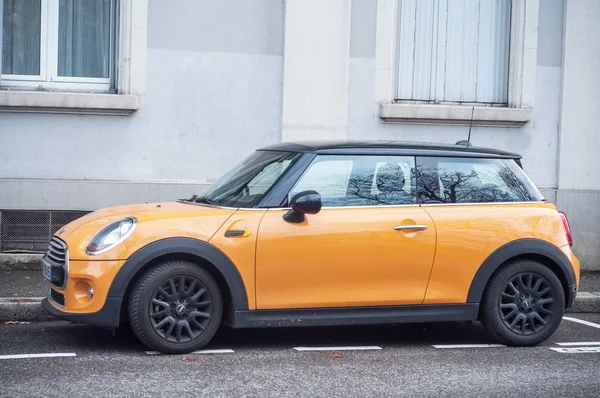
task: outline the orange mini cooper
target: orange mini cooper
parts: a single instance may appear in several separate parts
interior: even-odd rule
[[[43,260],[43,273],[49,281],[49,297],[42,302],[46,310],[58,318],[110,328],[128,322],[138,339],[148,348],[166,353],[187,353],[208,344],[221,324],[236,328],[293,326],[346,325],[442,321],[481,321],[494,339],[509,345],[529,346],[541,343],[556,331],[565,309],[572,305],[579,283],[579,262],[571,250],[571,234],[566,216],[545,199],[522,169],[518,154],[470,146],[468,142],[446,145],[380,141],[376,142],[323,142],[281,143],[258,150],[201,194],[177,202],[115,207],[98,210],[70,223],[56,233]]]

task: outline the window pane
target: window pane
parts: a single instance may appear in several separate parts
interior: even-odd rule
[[[290,198],[299,192],[310,190],[316,190],[322,197],[323,205],[332,206],[337,203],[345,200],[352,171],[353,162],[343,157],[319,157],[313,162],[292,191]]]
[[[529,188],[528,184],[512,171],[504,161],[497,159],[428,158],[419,158],[417,178],[419,200],[424,203],[471,203],[494,202],[516,202],[540,200],[533,190]]]
[[[2,30],[2,73],[6,74],[21,75],[40,75],[41,7],[41,0],[3,0],[3,7]]]
[[[510,32],[510,20],[511,0],[399,0],[399,35],[397,99],[435,101],[506,103],[508,99],[508,71]]]
[[[268,191],[298,157],[298,153],[271,151],[256,151],[221,177],[218,181],[214,183],[196,200],[198,202],[230,207],[238,207],[251,208],[257,205]]]
[[[261,172],[256,175],[248,184],[247,189],[248,195],[259,195],[263,196],[270,189],[289,166],[294,158],[290,156],[289,158],[285,158],[273,163],[269,164],[263,168]]]
[[[314,190],[320,193],[325,207],[390,205],[410,204],[415,203],[414,159],[410,157],[388,156],[335,156],[318,156],[309,167],[290,194],[290,198],[296,193],[307,190]]]
[[[59,0],[59,37],[58,60],[58,76],[108,78],[110,69],[111,57],[111,20],[111,13],[116,12],[112,0]]]

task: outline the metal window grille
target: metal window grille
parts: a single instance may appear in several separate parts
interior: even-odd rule
[[[84,216],[89,211],[67,211],[61,210],[57,211],[51,210],[0,210],[0,252],[22,252],[45,253],[52,235],[63,226],[78,218]]]

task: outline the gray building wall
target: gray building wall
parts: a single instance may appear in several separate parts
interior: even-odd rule
[[[76,209],[91,210],[105,205],[176,199],[196,192],[254,149],[280,140],[281,120],[283,25],[284,6],[282,0],[270,0],[202,2],[191,0],[178,1],[176,8],[171,1],[150,0],[148,12],[147,96],[144,109],[129,116],[112,116],[0,113],[0,208],[53,209]]]
[[[600,0],[566,0],[563,32],[563,77],[559,144],[557,205],[566,211],[572,224],[575,243],[574,247],[583,264],[587,268],[600,270],[600,175],[598,171],[600,144],[599,128],[600,124],[600,73],[598,69],[600,60]]]

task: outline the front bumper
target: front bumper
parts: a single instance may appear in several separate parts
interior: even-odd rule
[[[59,319],[101,327],[115,328],[119,326],[120,322],[120,315],[122,300],[121,298],[107,298],[101,310],[91,313],[70,313],[56,307],[50,303],[48,298],[45,298],[42,302],[42,307],[51,315]]]
[[[65,288],[62,289],[49,282],[48,283],[51,290],[50,301],[55,307],[69,313],[94,313],[102,310],[109,295],[109,291],[116,274],[123,265],[124,261],[91,261],[71,260],[69,263],[69,275],[65,282]],[[92,290],[92,296],[88,294],[90,287]],[[56,300],[56,296],[61,296],[61,300]],[[54,298],[51,292],[55,292]]]
[[[120,322],[122,297],[118,295],[109,297],[110,287],[117,273],[125,261],[120,260],[112,261],[94,261],[73,260],[69,261],[69,274],[65,281],[65,288],[61,289],[48,281],[50,290],[49,297],[43,300],[42,304],[44,309],[56,318],[103,327],[118,327]],[[90,287],[92,294],[88,294]]]

